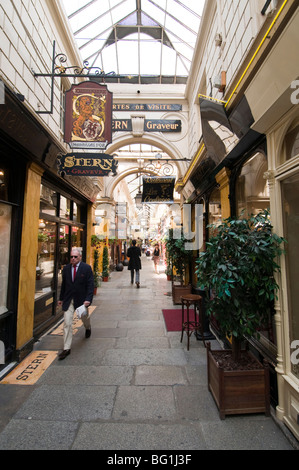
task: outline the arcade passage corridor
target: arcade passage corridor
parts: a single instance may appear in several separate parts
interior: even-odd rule
[[[62,346],[62,331],[59,327],[50,332],[35,344],[34,351],[54,351],[55,359],[35,383],[27,386],[23,380],[9,384],[0,381],[0,449],[57,449],[134,450],[138,456],[138,450],[179,450],[183,451],[223,449],[270,450],[285,450],[293,448],[272,418],[262,415],[226,417],[224,421],[220,420],[217,408],[207,388],[206,349],[192,334],[188,352],[186,335],[180,343],[181,331],[167,332],[161,309],[182,309],[174,305],[170,295],[171,285],[162,269],[160,274],[155,274],[152,260],[143,255],[139,290],[130,283],[130,273],[126,268],[121,272],[112,272],[110,281],[101,284],[92,306],[91,324],[92,332],[90,339],[85,339],[82,323],[78,321],[74,324],[75,332],[71,354],[62,362],[55,356]],[[17,373],[25,375],[24,366],[20,365]],[[212,341],[212,348],[220,347],[216,341]]]
[[[137,451],[192,453],[193,464],[202,462],[196,453],[202,450],[299,450],[299,305],[298,301],[299,253],[299,77],[298,72],[299,0],[0,0],[0,451],[24,449],[130,451],[137,458]],[[88,308],[90,316],[77,317]]]

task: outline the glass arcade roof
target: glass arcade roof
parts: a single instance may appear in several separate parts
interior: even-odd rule
[[[62,0],[76,41],[84,61],[88,61],[89,67],[98,67],[107,74],[113,72],[119,77],[109,77],[106,82],[155,83],[186,83],[193,55],[205,0]]]

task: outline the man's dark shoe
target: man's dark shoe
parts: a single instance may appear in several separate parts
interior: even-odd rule
[[[140,283],[138,282],[136,282],[137,288],[141,287],[140,286]]]
[[[71,352],[71,351],[69,348],[68,350],[64,350],[60,353],[58,357],[59,357],[59,360],[62,360],[66,358]]]
[[[89,338],[91,335],[91,329],[86,329],[85,334],[85,338]]]

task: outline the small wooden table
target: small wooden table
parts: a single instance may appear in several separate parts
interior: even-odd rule
[[[198,295],[192,294],[187,294],[181,297],[182,309],[182,323],[181,342],[182,342],[184,331],[186,332],[187,336],[187,349],[189,352],[189,342],[191,334],[195,331],[201,331],[203,341],[205,346],[203,327],[202,322],[202,297]],[[189,307],[193,304],[194,306],[194,321],[190,320],[189,315]],[[196,306],[198,306],[200,321],[197,321],[196,314]],[[184,320],[184,311],[186,305],[187,311],[187,321]]]

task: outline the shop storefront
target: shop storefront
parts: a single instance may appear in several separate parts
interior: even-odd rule
[[[299,408],[298,390],[299,386],[299,311],[297,299],[297,290],[299,269],[298,264],[299,242],[298,238],[299,218],[299,120],[298,109],[295,107],[284,116],[274,127],[267,138],[271,149],[271,170],[268,175],[269,183],[271,190],[271,199],[276,201],[274,216],[276,229],[287,241],[285,248],[285,253],[281,261],[281,275],[279,281],[281,287],[275,307],[275,323],[277,335],[277,365],[276,369],[279,394],[279,402],[277,408],[278,417],[287,425],[298,438],[299,434],[298,426]]]
[[[34,341],[53,324],[58,320],[63,313],[56,308],[61,282],[61,272],[64,265],[68,262],[71,246],[82,247],[84,260],[90,261],[90,246],[93,204],[96,198],[98,189],[88,177],[62,177],[57,174],[57,154],[63,150],[36,118],[26,108],[13,93],[5,86],[5,102],[0,108],[0,271],[0,337],[1,345],[4,349],[4,359],[0,365],[0,370],[15,360],[20,360],[31,351]]]

